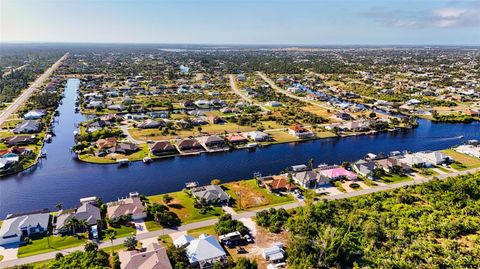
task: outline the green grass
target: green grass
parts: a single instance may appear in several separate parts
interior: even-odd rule
[[[211,206],[202,214],[201,210],[194,207],[194,198],[189,197],[187,193],[183,191],[178,191],[180,192],[168,193],[173,199],[168,206],[170,211],[176,214],[184,224],[214,218],[224,213],[221,207]],[[148,197],[149,203],[154,203],[165,204],[162,199],[163,195],[157,195]]]
[[[209,226],[193,229],[187,231],[188,234],[194,237],[198,237],[201,234],[216,235],[215,229],[215,225],[210,225],[212,226]]]
[[[61,249],[65,249],[74,247],[82,245],[86,242],[86,234],[82,234],[78,236],[51,236],[33,240],[31,244],[19,246],[18,255],[19,258],[55,251]]]
[[[346,192],[346,191],[342,185],[342,182],[340,181],[334,181],[333,184],[333,186],[337,188],[340,192]]]
[[[284,204],[289,203],[295,201],[291,195],[278,195],[271,193],[267,190],[258,186],[255,179],[251,179],[249,180],[245,180],[234,182],[224,184],[223,186],[226,191],[231,197],[234,200],[233,207],[235,211],[239,211],[249,209],[257,209],[268,206]]]
[[[86,162],[101,164],[111,164],[116,163],[116,160],[125,158],[129,160],[130,161],[138,161],[143,160],[144,157],[148,156],[149,152],[147,144],[141,144],[137,146],[139,146],[139,150],[136,152],[129,155],[124,155],[118,154],[115,158],[105,157],[99,157],[89,154],[81,154],[79,155],[79,159]]]
[[[390,174],[382,177],[381,177],[380,181],[384,182],[385,183],[395,183],[407,181],[412,180],[413,179],[405,175],[394,174]]]
[[[112,246],[101,249],[107,253],[116,252],[126,249],[126,247],[122,244],[118,245],[112,247]]]
[[[168,235],[163,235],[158,237],[158,241],[160,242],[167,248],[173,245],[173,241],[171,237]]]
[[[110,227],[116,231],[116,237],[119,238],[131,236],[131,235],[136,233],[136,229],[133,227],[131,227],[122,225],[119,227]]]
[[[163,229],[163,225],[162,227],[157,221],[153,220],[145,220],[145,224],[148,231],[153,231]]]
[[[451,164],[451,167],[457,170],[465,170],[480,167],[480,158],[476,158],[468,155],[457,152],[455,150],[451,149],[441,151],[443,152],[454,159],[457,163]]]
[[[4,257],[3,255],[0,255],[0,261],[2,261]]]

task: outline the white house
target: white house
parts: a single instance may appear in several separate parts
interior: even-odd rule
[[[212,268],[213,264],[218,262],[222,263],[227,260],[227,256],[225,252],[220,244],[214,236],[202,234],[196,239],[187,235],[182,236],[178,238],[174,241],[174,245],[178,247],[186,245],[186,250],[189,261],[192,266],[197,266],[201,269],[207,269]]]
[[[478,158],[480,158],[480,147],[471,145],[462,145],[455,148],[455,151]]]
[[[23,238],[32,234],[39,234],[47,231],[50,220],[50,213],[34,213],[36,214],[31,214],[8,218],[2,223],[0,230],[0,245],[3,245],[13,243],[19,243]]]

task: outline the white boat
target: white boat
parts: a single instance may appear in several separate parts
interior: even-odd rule
[[[152,162],[152,159],[149,157],[144,157],[143,159],[143,163],[147,164]]]
[[[119,159],[115,161],[120,165],[118,166],[124,166],[128,165],[129,161],[128,159]]]

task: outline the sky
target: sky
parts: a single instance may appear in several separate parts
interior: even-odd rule
[[[292,45],[480,45],[480,0],[155,0],[0,0],[0,42],[82,42],[105,43],[175,43],[198,44],[267,44]]]

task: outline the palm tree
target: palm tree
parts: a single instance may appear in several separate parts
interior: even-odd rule
[[[289,193],[291,191],[291,187],[294,183],[295,182],[291,174],[289,173],[287,177],[288,189]]]
[[[79,219],[78,224],[80,228],[81,226],[84,230],[88,225],[88,222],[84,219]]]
[[[74,216],[68,220],[65,226],[69,227],[72,230],[73,234],[76,234],[75,229],[78,228],[79,224],[79,220],[80,221],[76,216]]]
[[[308,161],[308,165],[309,169],[313,169],[314,162],[315,162],[313,158],[312,158]]]
[[[112,247],[112,256],[113,254],[113,240],[116,239],[116,231],[114,229],[108,228],[105,232],[105,236],[107,240],[110,240]]]

